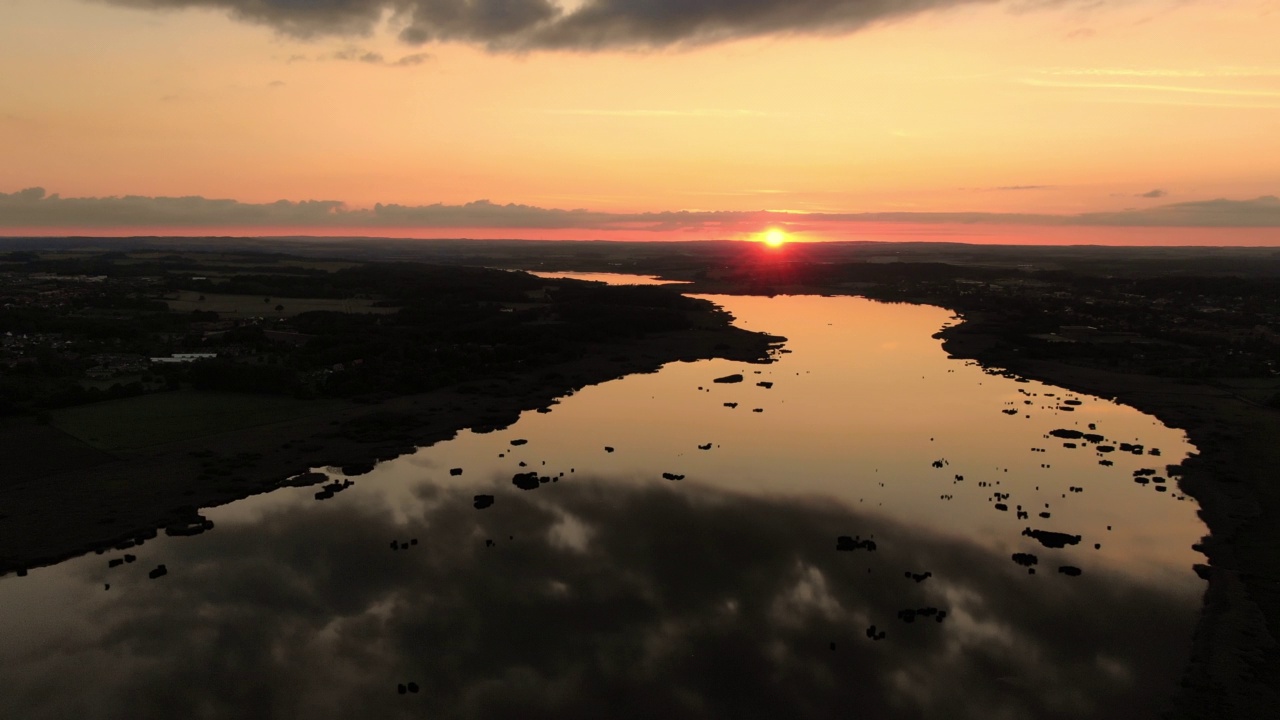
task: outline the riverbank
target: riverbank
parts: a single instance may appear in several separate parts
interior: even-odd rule
[[[744,362],[767,362],[770,347],[782,339],[731,327],[731,317],[708,307],[690,315],[690,329],[648,334],[634,339],[586,345],[578,358],[471,381],[420,394],[373,398],[299,418],[120,453],[109,453],[93,448],[46,425],[7,427],[6,438],[31,440],[9,444],[10,452],[30,456],[44,442],[51,453],[43,466],[0,484],[0,574],[49,564],[94,551],[144,541],[170,525],[189,523],[199,508],[217,506],[290,484],[323,482],[324,476],[306,475],[314,467],[338,467],[351,476],[365,473],[377,463],[453,437],[463,429],[496,430],[515,422],[523,411],[552,410],[556,399],[584,387],[639,373],[653,372],[669,362],[721,358]]]
[[[1280,706],[1280,652],[1274,639],[1280,636],[1280,484],[1275,479],[1280,462],[1280,412],[1247,400],[1223,383],[1190,382],[1161,377],[1113,372],[1056,361],[1024,358],[1005,342],[999,317],[972,314],[937,334],[949,355],[1079,392],[1113,399],[1157,417],[1165,425],[1184,430],[1199,452],[1182,464],[1178,483],[1183,492],[1197,501],[1210,534],[1197,546],[1207,557],[1207,564],[1196,569],[1209,583],[1193,642],[1192,659],[1182,682],[1183,691],[1175,718],[1244,718],[1273,716]]]

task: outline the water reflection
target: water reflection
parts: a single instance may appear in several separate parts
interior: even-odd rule
[[[579,478],[500,498],[490,510],[472,511],[466,489],[422,485],[422,512],[395,522],[391,508],[371,501],[334,506],[281,508],[256,521],[224,528],[182,548],[181,570],[156,583],[142,579],[100,606],[92,626],[43,647],[40,656],[9,663],[0,687],[6,705],[43,708],[49,717],[176,717],[191,713],[222,717],[346,717],[355,706],[366,716],[519,717],[1138,717],[1149,715],[1184,659],[1184,628],[1195,601],[1100,572],[1072,578],[1053,573],[1034,574],[974,544],[823,503],[757,498],[695,485],[647,486]],[[876,552],[836,552],[835,537],[878,526]],[[947,609],[946,621],[901,621],[898,610],[929,606]],[[83,568],[84,580],[95,584],[110,578],[104,563]],[[418,539],[408,550],[389,550],[390,539]],[[400,697],[397,683],[418,683],[421,693]],[[923,569],[934,574],[919,584],[903,574]],[[866,638],[871,624],[887,633],[881,642]]]
[[[593,282],[601,282],[612,285],[664,285],[687,284],[687,281],[667,280],[654,276],[628,274],[623,273],[562,271],[525,271],[535,276],[550,279],[572,279]]]
[[[877,304],[854,298],[718,298],[745,326],[788,336],[788,353],[761,367],[721,361],[680,364],[580,391],[500,432],[471,433],[381,465],[330,500],[317,501],[311,488],[288,489],[205,511],[217,528],[198,537],[158,538],[135,550],[138,562],[107,568],[121,553],[87,557],[0,581],[0,717],[329,717],[358,715],[377,717],[1140,717],[1156,715],[1169,697],[1185,659],[1202,584],[1190,570],[1201,526],[1190,503],[1133,481],[1133,472],[1179,461],[1188,450],[1180,434],[1129,408],[1036,383],[1019,383],[946,358],[930,335],[947,317],[939,308]],[[1102,451],[1096,441],[1069,448],[1049,430],[1092,426],[1109,441],[1163,448],[1162,456]],[[1027,527],[1082,536],[1077,545],[1050,549],[1022,533]],[[876,550],[836,551],[841,535],[875,538]],[[516,472],[533,472],[549,481],[527,492],[511,485]],[[928,607],[947,612],[906,623],[898,613]],[[1014,552],[1037,555],[1036,574],[1012,560]],[[170,574],[151,581],[146,572],[162,562]],[[492,507],[473,509],[477,494],[493,495]],[[1084,569],[1077,578],[1057,572],[1063,564]],[[737,372],[742,383],[711,382]]]

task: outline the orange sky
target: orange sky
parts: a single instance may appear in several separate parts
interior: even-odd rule
[[[960,4],[848,31],[821,26],[753,28],[751,37],[695,46],[496,51],[475,40],[408,45],[395,37],[404,20],[388,16],[368,37],[328,31],[302,40],[218,9],[150,10],[82,0],[6,0],[0,17],[0,194],[37,186],[66,198],[125,196],[230,198],[245,204],[332,199],[353,210],[383,204],[452,206],[479,200],[622,215],[682,210],[817,213],[1016,213],[1077,216],[1224,198],[1240,202],[1280,193],[1280,1],[1247,0],[1229,3],[1141,0],[1116,4],[1004,2]],[[151,234],[209,227],[208,217],[135,218],[122,211],[115,223],[33,224],[0,204],[0,234],[64,232],[117,234],[136,225]],[[1208,242],[1276,244],[1280,212],[1241,204],[1249,220],[1188,220]],[[1149,242],[1178,233],[1096,230],[1095,224],[1040,232],[1032,221],[990,235]],[[634,234],[602,226],[498,228],[479,225],[468,236],[609,237]],[[640,238],[742,237],[762,229],[737,221],[725,226],[634,231]],[[864,239],[869,223],[842,222],[801,234],[810,239]],[[883,231],[888,234],[956,234],[955,225],[935,220]],[[459,236],[456,225],[377,229],[376,234]],[[274,229],[226,220],[210,225],[251,233]],[[301,231],[363,234],[320,222]],[[1208,231],[1224,224],[1249,226],[1229,232]]]

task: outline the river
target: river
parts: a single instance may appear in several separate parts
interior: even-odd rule
[[[933,333],[952,320],[944,309],[843,297],[715,297],[744,327],[789,338],[772,363],[686,362],[585,389],[498,432],[470,433],[379,465],[330,499],[316,500],[316,488],[289,488],[203,511],[217,526],[198,537],[160,537],[134,549],[91,555],[0,581],[0,716],[31,718],[305,717],[1152,718],[1173,701],[1205,585],[1191,570],[1204,527],[1165,469],[1192,451],[1182,434],[1131,408],[1038,383],[990,374],[970,362],[948,359]],[[513,474],[542,476],[535,490],[514,487]],[[1099,434],[1106,440],[1055,437],[1053,429]],[[474,508],[476,495],[492,495],[491,507]],[[128,551],[137,562],[107,567]]]

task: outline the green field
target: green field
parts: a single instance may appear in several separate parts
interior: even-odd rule
[[[107,451],[131,450],[289,420],[331,411],[342,407],[347,403],[335,400],[301,400],[285,397],[191,391],[176,391],[101,402],[58,410],[52,413],[52,424],[92,446]]]
[[[225,316],[276,318],[290,317],[304,312],[315,311],[328,311],[352,313],[385,314],[397,312],[399,308],[375,307],[372,299],[288,298],[269,298],[258,296],[208,293],[203,294],[193,291],[184,291],[163,299],[173,312],[212,311]],[[276,310],[277,306],[282,306],[282,310]]]

